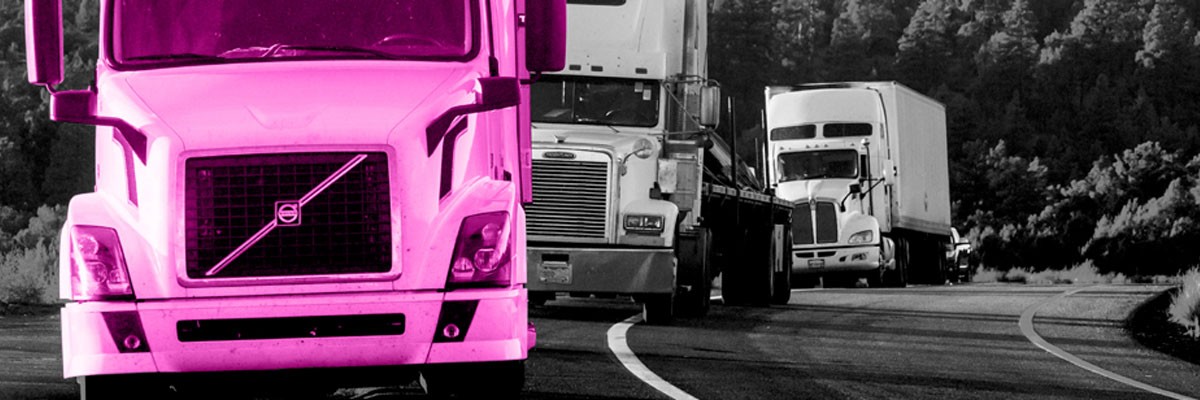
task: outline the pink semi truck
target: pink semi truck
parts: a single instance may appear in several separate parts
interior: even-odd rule
[[[61,311],[64,377],[77,378],[84,398],[141,398],[174,389],[203,389],[217,377],[291,378],[290,384],[331,381],[333,373],[401,385],[416,377],[430,393],[515,397],[523,386],[524,362],[536,336],[527,316],[524,204],[531,201],[529,75],[563,68],[565,49],[565,0],[361,0],[357,1],[103,0],[95,85],[85,90],[54,90],[63,79],[61,0],[26,0],[28,79],[51,92],[50,118],[55,121],[96,125],[96,189],[73,198],[62,234],[60,293],[69,302]]]

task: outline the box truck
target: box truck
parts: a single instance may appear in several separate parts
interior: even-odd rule
[[[199,390],[217,376],[283,377],[308,374],[319,379],[294,379],[287,384],[339,384],[331,376],[370,377],[397,384],[413,377],[431,393],[485,393],[493,397],[517,397],[523,383],[524,361],[536,335],[528,321],[523,203],[530,201],[528,75],[561,69],[565,53],[564,0],[483,0],[330,2],[183,0],[103,0],[94,86],[81,90],[63,90],[62,0],[26,0],[28,80],[50,91],[50,120],[95,125],[96,191],[73,197],[62,233],[60,292],[67,303],[61,312],[64,377],[78,379],[84,398],[158,398],[169,388]]]
[[[815,278],[866,278],[870,286],[903,286],[910,280],[937,283],[944,282],[948,267],[945,258],[951,235],[945,106],[896,82],[853,82],[766,87],[765,126],[768,134],[766,179],[780,197],[796,202],[792,223],[792,270],[798,283],[812,283]]]
[[[533,202],[528,208],[528,277],[531,300],[540,304],[562,293],[578,296],[629,296],[642,304],[648,322],[668,322],[675,314],[702,315],[708,310],[713,277],[721,275],[725,302],[744,304],[786,303],[789,293],[786,237],[791,204],[766,194],[712,128],[719,117],[720,96],[715,83],[706,78],[707,0],[569,0],[567,66],[562,72],[541,76],[533,86]]]

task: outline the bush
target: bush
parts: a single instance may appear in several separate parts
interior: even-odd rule
[[[37,211],[37,215],[28,219],[28,225],[11,237],[1,238],[6,241],[0,248],[0,302],[26,304],[48,304],[55,303],[58,296],[58,258],[59,234],[66,215],[66,207],[60,206],[42,206]]]
[[[1200,267],[1190,271],[1182,277],[1182,288],[1174,296],[1168,310],[1169,320],[1185,327],[1193,338],[1200,338]]]
[[[7,303],[26,304],[50,304],[56,302],[58,295],[58,239],[40,242],[31,248],[22,248],[14,250],[2,255],[0,262],[0,276],[5,276],[0,286],[0,301]]]

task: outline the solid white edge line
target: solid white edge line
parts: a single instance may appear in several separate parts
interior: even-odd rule
[[[1179,400],[1197,400],[1197,399],[1155,387],[1115,373],[1083,360],[1051,344],[1038,335],[1033,326],[1033,320],[1038,310],[1043,306],[1053,301],[1064,298],[1097,286],[1088,286],[1067,291],[1028,307],[1022,314],[1019,323],[1021,331],[1033,344],[1050,353],[1081,368],[1115,381],[1155,394]]]
[[[697,400],[697,398],[687,393],[658,376],[642,363],[627,345],[626,338],[627,331],[635,324],[642,321],[642,317],[640,313],[613,325],[607,332],[607,340],[609,349],[626,369],[637,378],[667,396],[675,400]]]

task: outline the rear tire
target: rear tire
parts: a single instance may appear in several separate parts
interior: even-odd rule
[[[785,305],[789,303],[791,295],[791,253],[790,248],[791,242],[790,231],[787,226],[781,225],[775,225],[776,232],[773,234],[772,259],[772,267],[776,270],[773,275],[773,290],[771,298],[771,304],[778,305]]]
[[[647,324],[656,325],[663,325],[673,323],[674,315],[674,296],[670,294],[658,294],[654,295],[648,295],[644,297],[643,308],[643,319]]]

